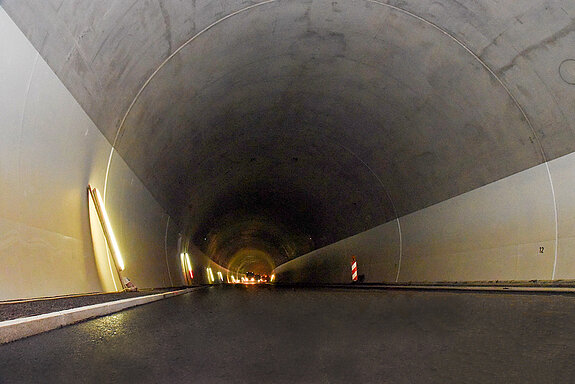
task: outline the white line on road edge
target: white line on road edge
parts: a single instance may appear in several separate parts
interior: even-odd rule
[[[202,287],[194,287],[180,290],[113,301],[59,311],[50,313],[4,321],[0,322],[0,344],[6,343],[41,333],[92,318],[109,314],[123,310],[132,307],[187,293]]]

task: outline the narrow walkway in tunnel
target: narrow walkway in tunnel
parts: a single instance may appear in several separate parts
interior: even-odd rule
[[[290,288],[269,286],[215,286],[200,291],[169,299],[28,338],[2,346],[0,362],[0,383],[64,383],[73,382],[92,383],[115,382],[146,383],[495,383],[568,383],[574,375],[575,313],[570,309],[575,303],[573,295],[469,293],[423,291]]]

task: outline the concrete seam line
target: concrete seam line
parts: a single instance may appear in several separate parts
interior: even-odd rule
[[[167,215],[166,228],[165,232],[164,245],[164,246],[166,265],[169,277],[171,286],[174,286],[170,270],[168,259],[168,233],[169,229],[170,217],[171,216]]]
[[[403,239],[401,226],[400,222],[400,218],[399,217],[396,219],[397,223],[398,230],[399,250],[399,256],[397,272],[395,282],[399,282],[399,280],[401,269],[402,260],[403,248]]]
[[[22,318],[0,322],[0,344],[6,343],[62,327],[68,325],[92,318],[109,314],[133,307],[149,303],[171,297],[188,293],[199,288],[187,288],[187,289],[125,299],[91,305]]]
[[[523,108],[508,86],[505,83],[490,67],[487,63],[483,60],[464,43],[456,37],[438,25],[418,15],[400,7],[377,0],[365,0],[397,11],[421,21],[429,25],[453,40],[471,55],[476,61],[480,63],[491,76],[500,84],[516,106],[529,127],[534,139],[537,143],[542,159],[541,163],[547,162],[548,160],[541,142],[531,121]]]
[[[546,162],[545,164],[552,194],[554,212],[555,230],[555,239],[554,260],[552,274],[552,280],[555,280],[556,274],[556,270],[558,258],[558,216],[557,203],[552,175],[551,176],[551,171],[549,166],[549,162]]]
[[[395,218],[399,218],[398,212],[391,196],[386,186],[381,179],[365,161],[349,148],[343,145],[336,142],[336,145],[338,145],[342,148],[348,152],[353,156],[367,168],[369,172],[373,175],[383,189],[385,194],[387,198],[391,204]]]
[[[114,151],[119,137],[127,118],[140,96],[160,70],[175,56],[197,38],[212,28],[228,19],[251,9],[277,1],[278,0],[266,0],[259,3],[252,4],[241,9],[235,11],[215,21],[197,33],[187,40],[164,60],[147,79],[138,91],[125,113],[119,125],[114,138],[106,170],[104,184],[104,201],[105,203],[109,171]]]

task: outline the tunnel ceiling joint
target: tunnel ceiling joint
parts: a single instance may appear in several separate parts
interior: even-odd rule
[[[217,25],[237,15],[254,8],[274,2],[278,0],[268,0],[251,5],[236,11],[219,19],[207,26],[187,40],[165,59],[152,73],[137,92],[125,113],[119,125],[114,138],[107,166],[104,184],[104,202],[106,198],[107,185],[109,172],[114,150],[128,116],[141,95],[153,79],[169,61],[188,45],[200,36]]]
[[[542,159],[541,163],[546,163],[548,160],[540,140],[531,121],[527,115],[524,109],[508,87],[498,75],[476,54],[463,42],[441,27],[434,23],[422,17],[402,8],[376,0],[365,0],[365,1],[392,9],[405,14],[418,20],[428,25],[437,30],[455,42],[471,55],[503,88],[519,111],[532,132],[533,138],[537,143]]]

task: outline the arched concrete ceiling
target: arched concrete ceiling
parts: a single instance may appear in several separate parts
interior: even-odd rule
[[[273,255],[276,264],[295,256],[484,185],[575,150],[575,67],[575,2],[569,0],[491,1],[420,0],[390,1],[273,0],[265,2],[213,1],[43,1],[3,0],[2,4],[117,150],[173,218],[181,222],[197,244],[223,264],[251,246]]]

